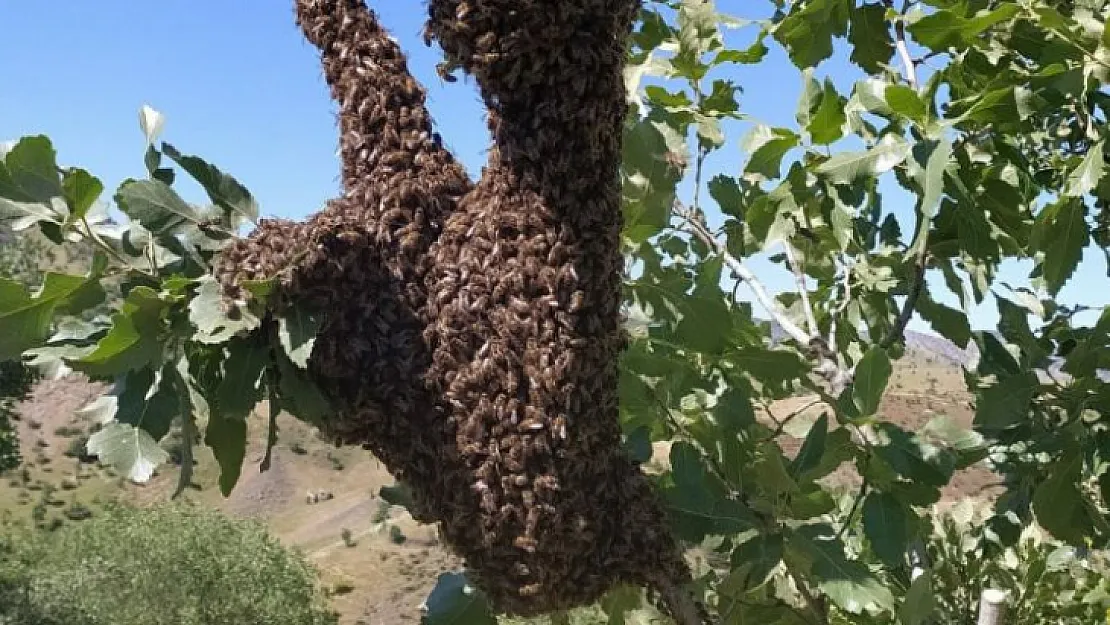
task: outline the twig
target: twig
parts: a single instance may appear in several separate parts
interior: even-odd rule
[[[97,234],[93,229],[85,217],[81,217],[81,222],[84,227],[88,236],[93,242],[123,265],[130,267],[131,263],[127,260]]]
[[[795,277],[798,291],[800,295],[809,332],[813,336],[819,336],[819,331],[813,308],[810,302],[804,273],[795,255],[792,247],[788,241],[784,241],[783,246],[788,264]]]
[[[862,482],[847,516],[836,536],[837,540],[841,539],[851,526],[852,520],[858,510],[863,499],[866,495],[869,488],[869,482],[865,476]],[[865,458],[864,463],[868,462]]]
[[[917,68],[916,64],[909,51],[906,36],[904,23],[900,18],[895,21],[896,48],[904,66],[905,77],[907,81],[914,90],[918,90]],[[894,4],[893,0],[884,0],[884,4],[890,9],[894,9]],[[907,2],[903,9],[903,14],[909,5]]]
[[[837,345],[836,340],[838,318],[846,310],[851,301],[852,292],[851,281],[851,268],[838,260],[837,263],[843,267],[844,273],[842,284],[844,291],[843,300],[830,311],[830,327],[827,342],[829,346]],[[838,363],[843,367],[843,361],[842,356],[838,353]]]
[[[758,278],[738,259],[731,255],[725,247],[713,236],[697,218],[684,208],[676,204],[676,212],[689,226],[688,231],[717,253],[721,255],[726,265],[735,276],[747,284],[759,302],[789,336],[802,345],[807,346],[811,343],[813,337],[796,325],[780,311]]]
[[[887,337],[879,345],[885,349],[890,347],[896,342],[902,339],[905,330],[912,316],[917,303],[924,289],[925,277],[927,265],[927,253],[922,249],[918,254],[915,266],[914,279],[909,293],[897,320]]]
[[[766,440],[772,440],[784,433],[786,427],[791,421],[800,416],[815,406],[822,404],[825,401],[821,399],[816,399],[788,415],[780,421],[771,414],[769,409],[765,406],[765,409],[770,417],[776,423],[776,428]]]

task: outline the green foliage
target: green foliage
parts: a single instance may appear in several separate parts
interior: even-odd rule
[[[640,461],[649,461],[654,443],[669,443],[669,464],[654,478],[679,538],[713,552],[692,589],[725,623],[927,622],[916,616],[931,607],[958,620],[970,610],[956,589],[1013,582],[982,567],[950,579],[944,569],[964,560],[994,561],[987,551],[936,555],[930,574],[911,581],[911,570],[934,546],[928,512],[957,470],[984,461],[1001,476],[1005,490],[984,522],[997,553],[1014,553],[1033,570],[1040,556],[1018,544],[1023,531],[1038,525],[1059,541],[1101,555],[1110,540],[1110,435],[1107,430],[1110,312],[1075,309],[1056,303],[1084,258],[1110,253],[1110,185],[1105,164],[1110,49],[1105,2],[882,2],[851,0],[770,1],[763,20],[740,20],[720,12],[711,0],[647,1],[629,46],[626,73],[631,111],[624,128],[623,199],[629,346],[621,362],[621,416],[626,450]],[[88,449],[137,482],[146,480],[169,457],[159,444],[170,431],[181,432],[182,484],[188,484],[193,445],[212,447],[225,495],[235,486],[245,460],[245,416],[267,398],[275,421],[282,410],[313,423],[329,406],[303,372],[320,320],[319,311],[290,309],[277,316],[259,299],[221,304],[211,258],[260,213],[248,190],[217,167],[157,140],[163,124],[156,111],[142,110],[147,178],[123,181],[111,196],[127,223],[110,223],[99,198],[105,186],[84,169],[59,167],[47,137],[24,137],[5,153],[0,168],[0,219],[53,243],[79,242],[97,251],[83,267],[0,281],[0,357],[22,356],[39,367],[66,366],[112,383],[112,392],[90,409],[112,421],[89,439]],[[974,432],[941,415],[912,433],[886,420],[882,402],[915,312],[945,338],[979,354],[962,372],[975,402]],[[777,44],[794,64],[802,87],[793,127],[773,127],[742,114],[738,85],[722,74],[737,64],[759,64]],[[461,574],[444,575],[429,600],[429,622],[489,622],[492,616]],[[808,394],[823,412],[814,424],[777,412],[776,400]],[[818,77],[842,44],[861,78],[850,85]],[[643,605],[640,595],[619,589],[601,603],[610,623]],[[750,267],[767,260],[794,289],[772,296]],[[998,332],[972,327],[967,310],[991,302],[999,306]],[[209,202],[190,204],[173,187],[179,171],[200,183]],[[824,479],[842,468],[861,476],[859,489],[841,494]],[[1026,284],[1008,285],[998,278],[1002,265],[1031,267]],[[736,148],[746,157],[709,177],[707,164]],[[788,430],[805,440],[795,457],[785,454],[777,437]],[[390,502],[408,503],[403,485],[381,493]],[[747,37],[739,48],[723,35],[726,28]],[[1061,574],[1052,589],[1075,590]],[[740,287],[754,294],[751,303],[735,296]]]
[[[115,507],[51,533],[0,526],[0,622],[9,625],[155,625],[160,623],[190,625],[286,623],[308,625],[335,623],[335,617],[327,609],[313,569],[298,555],[290,552],[253,523],[228,519],[219,513],[175,505],[165,505],[149,509]],[[67,516],[88,516],[70,507]]]
[[[927,565],[915,580],[892,575],[883,581],[904,593],[903,607],[897,616],[887,615],[863,621],[877,625],[920,624],[970,624],[975,622],[982,589],[995,588],[1009,593],[1006,624],[1029,625],[1048,623],[1104,623],[1110,602],[1110,563],[1103,554],[1083,552],[1067,546],[1034,528],[1028,528],[1011,544],[1004,544],[986,523],[990,512],[968,500],[945,512],[935,511],[924,519],[922,552]],[[834,614],[830,622],[836,625],[860,622],[850,615]]]
[[[34,370],[17,362],[9,362],[0,361],[0,474],[18,467],[21,461],[18,436],[14,422],[18,419],[15,407],[16,402],[28,394],[37,376]]]

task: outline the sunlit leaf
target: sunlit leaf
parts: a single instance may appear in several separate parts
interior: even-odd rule
[[[869,416],[876,413],[888,383],[893,370],[888,356],[883,348],[877,346],[871,348],[864,356],[856,367],[853,385],[853,399],[862,416]]]
[[[148,482],[157,468],[169,461],[169,456],[147,432],[132,425],[115,422],[107,425],[89,437],[87,444],[87,451],[115,468],[124,477],[140,484]]]

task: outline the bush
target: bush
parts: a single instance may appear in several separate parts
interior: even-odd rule
[[[336,617],[325,605],[326,599],[312,568],[298,555],[284,548],[254,522],[232,520],[214,511],[193,508],[180,504],[168,504],[144,510],[112,505],[92,519],[69,525],[53,533],[29,532],[17,539],[0,537],[0,623],[7,625],[259,625],[266,623],[320,625],[336,623]]]
[[[71,439],[64,454],[67,457],[74,458],[83,463],[89,464],[93,463],[97,460],[96,456],[88,454],[87,449],[87,443],[90,435],[85,434],[81,434],[75,438]]]
[[[13,406],[17,401],[24,398],[30,391],[36,377],[33,370],[18,362],[0,362],[0,473],[13,469],[19,465],[21,461],[17,434],[13,422],[19,419]]]

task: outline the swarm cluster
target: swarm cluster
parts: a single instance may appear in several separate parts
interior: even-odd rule
[[[228,253],[218,270],[229,293],[240,279],[281,275],[281,298],[318,304],[326,311],[326,323],[314,349],[309,369],[338,409],[325,428],[339,442],[364,444],[414,490],[421,519],[439,522],[447,542],[464,557],[476,582],[502,611],[530,615],[589,603],[618,582],[652,586],[681,584],[690,576],[649,482],[621,452],[617,401],[621,290],[619,164],[625,99],[621,72],[627,35],[639,0],[430,0],[427,35],[440,43],[449,64],[474,76],[485,102],[494,143],[480,181],[472,185],[432,131],[423,91],[407,71],[402,53],[360,0],[297,0],[297,19],[310,41],[321,49],[326,78],[339,105],[345,194],[304,224],[270,221]]]

